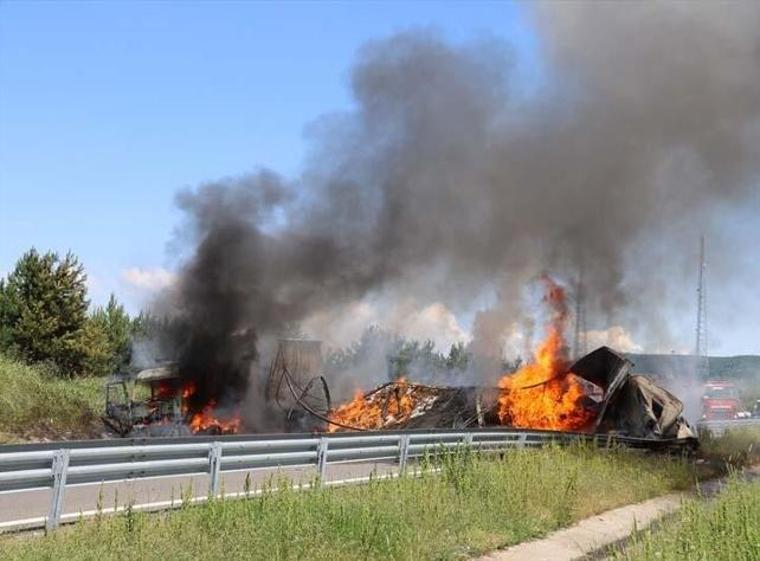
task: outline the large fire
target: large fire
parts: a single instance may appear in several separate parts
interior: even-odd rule
[[[501,424],[515,427],[567,431],[583,429],[593,419],[594,413],[583,406],[583,399],[586,394],[582,380],[569,371],[570,363],[567,357],[567,348],[564,340],[563,333],[567,317],[567,311],[564,289],[549,278],[543,278],[547,291],[544,299],[550,306],[552,314],[547,336],[536,349],[534,360],[512,374],[506,375],[499,381],[498,417]]]
[[[357,390],[352,400],[338,407],[329,413],[328,417],[331,423],[328,428],[328,432],[334,432],[342,428],[353,428],[363,430],[374,429],[390,421],[398,421],[408,418],[414,410],[415,402],[411,394],[410,387],[403,378],[396,382],[394,387],[395,393],[389,400],[380,392],[366,395],[361,390]]]
[[[523,428],[563,431],[573,431],[587,428],[596,415],[587,385],[583,380],[570,372],[570,362],[564,337],[568,314],[564,288],[545,275],[542,279],[545,290],[544,301],[550,312],[546,338],[537,347],[533,360],[514,373],[503,376],[498,384],[498,396],[489,407],[490,418],[502,425]],[[394,426],[424,412],[426,401],[424,392],[414,392],[415,388],[422,387],[402,380],[382,386],[369,393],[357,391],[352,399],[328,413],[328,432],[334,432],[343,429],[371,430]]]
[[[215,411],[216,403],[212,400],[199,411],[189,414],[187,407],[187,401],[196,391],[195,385],[191,382],[184,387],[182,391],[183,405],[183,411],[188,417],[187,424],[193,433],[198,433],[203,432],[217,434],[227,434],[236,433],[240,430],[241,424],[241,419],[238,410],[229,415],[221,416]]]

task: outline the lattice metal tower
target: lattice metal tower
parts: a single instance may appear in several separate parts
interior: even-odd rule
[[[588,353],[586,318],[585,299],[583,280],[583,269],[581,268],[576,286],[575,295],[575,327],[573,345],[573,358],[576,359]]]
[[[709,373],[708,344],[707,307],[707,291],[706,274],[707,268],[704,235],[700,239],[700,261],[698,275],[697,300],[697,313],[695,354],[697,361],[697,372],[703,379],[708,377]]]

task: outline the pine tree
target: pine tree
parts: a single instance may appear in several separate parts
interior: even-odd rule
[[[86,275],[83,267],[74,255],[69,253],[62,259],[55,253],[49,252],[42,255],[33,249],[23,255],[0,289],[0,342],[5,350],[9,350],[31,362],[51,361],[69,375],[81,372],[87,351],[81,340],[87,320]]]
[[[108,374],[123,370],[127,367],[130,361],[131,341],[133,333],[137,328],[137,321],[133,322],[123,306],[116,299],[112,293],[106,306],[95,309],[90,319],[94,326],[104,334],[108,349],[108,357],[104,364],[97,361],[91,366],[100,366],[104,374]]]
[[[460,341],[451,345],[449,353],[445,360],[447,369],[464,371],[467,367],[470,357],[467,351],[464,343]]]

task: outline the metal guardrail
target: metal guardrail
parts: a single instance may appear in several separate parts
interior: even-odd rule
[[[708,430],[715,435],[719,435],[723,433],[727,430],[738,429],[752,427],[760,427],[760,418],[748,418],[746,419],[723,420],[703,421],[699,422],[697,426],[700,428]]]
[[[219,497],[221,474],[225,472],[292,466],[316,466],[318,475],[317,482],[324,481],[327,464],[366,461],[390,460],[398,463],[399,471],[403,473],[410,459],[421,457],[427,453],[467,446],[486,452],[497,452],[516,448],[537,447],[552,443],[564,444],[581,441],[604,447],[621,444],[633,448],[665,448],[679,445],[679,441],[662,441],[588,434],[520,431],[507,429],[474,429],[458,431],[405,431],[381,433],[345,433],[333,435],[278,435],[263,439],[259,437],[195,441],[183,439],[141,444],[101,445],[94,441],[90,447],[79,443],[71,447],[59,442],[57,449],[25,449],[21,447],[0,447],[0,491],[52,488],[52,494],[45,528],[49,530],[59,526],[66,485],[93,484],[160,476],[205,474],[209,476],[209,497]]]

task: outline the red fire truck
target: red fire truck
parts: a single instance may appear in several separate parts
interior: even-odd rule
[[[702,401],[703,419],[708,421],[713,420],[727,420],[736,419],[741,408],[741,403],[735,386],[733,382],[722,380],[709,380],[705,383]]]

